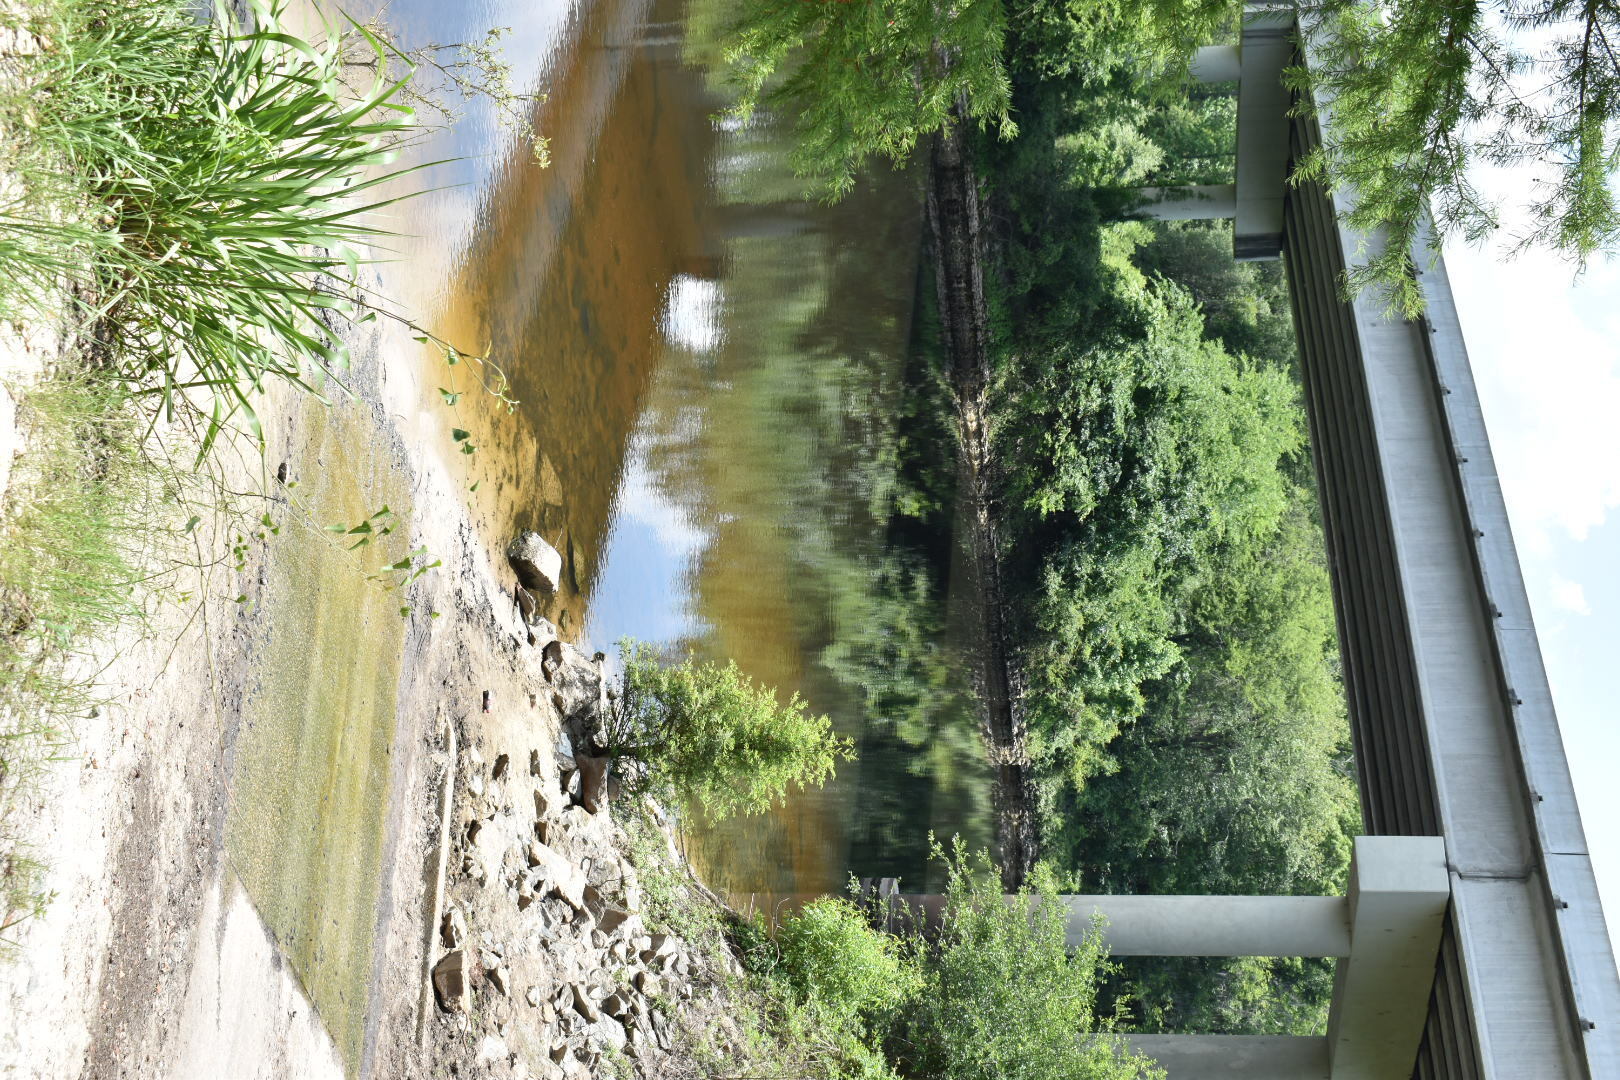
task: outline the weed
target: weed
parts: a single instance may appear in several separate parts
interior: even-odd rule
[[[95,372],[76,372],[50,378],[20,397],[19,424],[32,448],[12,473],[0,519],[0,928],[10,928],[43,909],[42,870],[19,826],[19,806],[34,795],[43,770],[70,750],[69,721],[95,707],[82,655],[84,644],[109,629],[143,617],[132,591],[138,577],[137,550],[152,543],[149,513],[159,485],[155,470],[139,451],[141,420],[116,382]]]

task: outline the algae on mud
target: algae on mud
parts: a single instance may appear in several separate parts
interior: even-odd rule
[[[368,576],[376,567],[401,557],[409,545],[403,528],[354,551],[326,536],[291,531],[272,546],[265,587],[267,624],[262,631],[235,752],[226,835],[227,856],[352,1070],[359,1064],[369,995],[399,678],[406,628],[399,595]],[[358,522],[387,505],[401,522],[409,519],[409,487],[361,408],[341,406],[305,409],[307,437],[300,449],[309,467],[296,494],[319,523]]]

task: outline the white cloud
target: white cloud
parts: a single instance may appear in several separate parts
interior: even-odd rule
[[[1547,579],[1545,587],[1556,610],[1587,617],[1592,614],[1585,592],[1584,585],[1552,572]]]
[[[1620,505],[1620,364],[1617,360],[1613,298],[1620,293],[1620,266],[1595,265],[1574,285],[1572,266],[1547,252],[1526,252],[1511,261],[1499,261],[1499,253],[1452,249],[1446,255],[1504,490],[1520,540],[1533,553],[1544,554],[1558,534],[1582,541]]]
[[[721,343],[723,336],[721,320],[723,295],[719,281],[681,274],[675,277],[670,285],[664,313],[661,320],[661,329],[668,340],[691,351],[701,353],[712,351]]]

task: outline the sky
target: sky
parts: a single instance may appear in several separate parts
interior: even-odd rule
[[[1482,250],[1448,243],[1445,256],[1520,557],[1611,937],[1620,952],[1620,727],[1616,720],[1620,650],[1620,261],[1594,263],[1577,277],[1574,266],[1545,250],[1508,256],[1499,244]],[[1512,202],[1529,188],[1524,176],[1496,170],[1475,179]]]

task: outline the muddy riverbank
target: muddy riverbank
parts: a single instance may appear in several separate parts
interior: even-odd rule
[[[14,928],[15,960],[0,967],[0,1075],[36,1077],[420,1077],[443,1075],[540,1076],[603,1075],[605,1055],[630,1056],[629,1075],[676,1075],[692,1030],[724,1032],[716,963],[641,922],[625,842],[602,797],[582,809],[576,769],[559,767],[565,720],[603,692],[601,667],[568,648],[560,677],[511,599],[516,577],[472,526],[446,464],[444,418],[425,403],[437,372],[382,363],[410,346],[375,327],[352,333],[355,397],[326,407],[276,394],[266,404],[267,453],[235,455],[230,466],[254,513],[226,513],[194,530],[202,550],[261,513],[277,524],[250,535],[238,562],[209,563],[172,584],[145,633],[101,644],[87,662],[103,664],[97,710],[77,722],[74,744],[25,808],[55,898],[42,916]],[[401,591],[375,575],[392,551],[352,553],[321,526],[368,513],[386,499],[399,526],[388,542],[431,551],[441,566]],[[453,910],[474,938],[463,1001],[434,995],[432,970],[445,958],[444,917]],[[512,875],[539,867],[564,884],[560,897],[530,874],[523,889],[541,903],[515,903]],[[654,1014],[647,987],[666,1003]]]

